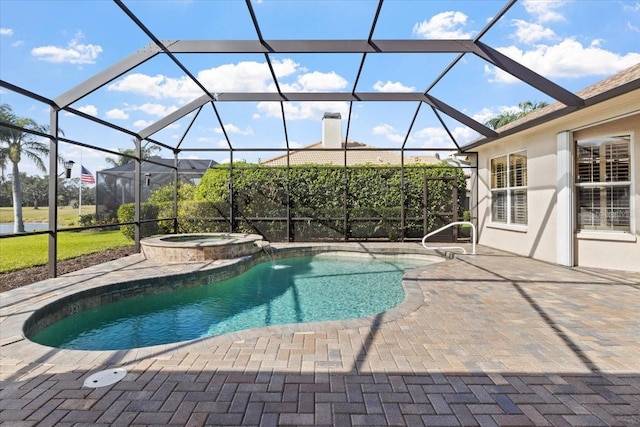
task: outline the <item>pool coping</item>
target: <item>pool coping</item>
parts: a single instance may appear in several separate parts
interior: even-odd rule
[[[311,333],[320,327],[325,330],[376,326],[402,318],[415,311],[424,304],[424,296],[417,282],[420,271],[434,263],[446,261],[444,256],[426,253],[421,246],[414,244],[400,246],[384,244],[365,245],[356,243],[310,243],[304,244],[272,244],[270,254],[262,252],[252,256],[203,262],[179,263],[179,271],[167,276],[166,271],[172,264],[162,263],[158,264],[140,254],[103,264],[96,273],[91,268],[68,274],[55,279],[50,279],[4,293],[0,307],[0,347],[5,354],[14,353],[70,352],[74,354],[99,353],[107,358],[125,352],[136,352],[133,361],[152,355],[193,346],[220,346],[266,336]],[[293,256],[313,255],[327,252],[345,252],[384,256],[417,255],[424,256],[431,261],[428,265],[406,271],[402,279],[402,284],[405,294],[403,301],[395,307],[374,315],[350,319],[267,326],[185,341],[123,350],[75,350],[50,347],[36,343],[27,338],[26,330],[33,315],[39,310],[63,300],[73,300],[74,296],[91,293],[100,289],[146,281],[155,280],[161,277],[183,277],[196,272],[200,275],[215,274],[234,276],[270,258],[275,260]],[[137,265],[139,272],[143,272],[143,277],[135,277],[136,270],[127,272],[128,280],[117,279],[121,275],[109,274],[131,265]],[[25,292],[39,296],[24,299],[29,301],[28,307],[16,300]],[[140,264],[149,265],[144,268]]]
[[[233,259],[255,254],[261,251],[262,247],[269,244],[261,235],[244,233],[185,233],[179,234],[160,235],[142,239],[140,243],[140,250],[146,259],[151,259],[163,262],[211,261],[221,259]],[[178,237],[182,238],[195,237],[212,239],[209,241],[170,241]]]

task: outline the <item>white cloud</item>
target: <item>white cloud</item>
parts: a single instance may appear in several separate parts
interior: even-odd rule
[[[161,104],[153,103],[146,103],[139,106],[131,106],[130,109],[132,110],[141,111],[149,115],[160,117],[164,117],[178,109],[178,107],[174,106],[166,106]]]
[[[446,132],[443,128],[439,127],[428,127],[419,130],[414,133],[413,137],[422,139],[426,138],[427,139],[444,139],[449,137]],[[441,144],[436,146],[441,148]]]
[[[372,129],[372,133],[375,135],[385,135],[390,133],[394,131],[394,127],[388,124],[381,124],[376,126]]]
[[[266,63],[246,61],[235,64],[227,64],[201,71],[197,74],[198,78],[211,93],[237,92],[263,92],[276,91],[270,72]],[[140,94],[159,99],[174,99],[184,104],[202,95],[200,89],[189,79],[185,76],[174,78],[159,74],[154,76],[141,73],[132,73],[108,86],[107,90]],[[294,83],[281,83],[281,90],[286,91],[329,91],[343,89],[349,83],[341,76],[334,72],[323,73],[316,71],[299,75]],[[340,112],[345,116],[348,112],[348,104],[344,102],[310,102],[308,103],[285,103],[285,111],[287,118],[292,120],[307,119],[320,120],[326,111]],[[272,62],[275,74],[282,78],[306,70],[290,58]],[[254,118],[267,117],[281,118],[280,104],[271,102],[259,102]],[[145,104],[147,112],[151,114],[153,104]]]
[[[378,81],[373,85],[373,89],[379,92],[411,92],[415,91],[415,87],[410,87],[406,86],[399,82],[394,82],[388,81],[386,82]]]
[[[84,113],[95,117],[96,116],[98,115],[98,111],[96,106],[89,104],[87,105],[78,107],[77,110]]]
[[[511,22],[517,29],[514,37],[519,41],[524,43],[531,44],[543,40],[552,40],[556,38],[556,35],[554,31],[539,24],[527,22],[523,20],[516,19]]]
[[[634,4],[630,5],[626,5],[626,4],[623,6],[624,10],[628,10],[632,12],[640,12],[640,1],[638,1]]]
[[[332,91],[341,89],[347,86],[348,81],[333,71],[326,73],[315,71],[313,72],[300,75],[294,83],[281,83],[280,85],[282,92],[297,92],[304,91],[308,92],[321,91]],[[270,89],[275,90],[275,85],[271,85]]]
[[[538,0],[523,0],[522,3],[526,11],[534,16],[537,22],[542,22],[563,21],[565,20],[564,16],[556,11],[572,0],[558,0],[552,1],[544,0],[546,1]]]
[[[249,126],[247,127],[243,130],[238,127],[234,125],[229,123],[224,125],[224,128],[228,135],[229,134],[250,135],[254,135],[254,133],[251,127]],[[214,128],[214,132],[220,134],[224,133],[223,132],[222,128],[218,127]]]
[[[348,81],[333,71],[326,73],[314,71],[316,72],[307,73],[300,76],[297,79],[303,91],[326,91],[342,89],[347,86]]]
[[[19,47],[23,45],[24,43],[24,41],[22,40],[18,40],[20,41],[17,41],[11,44],[11,47]]]
[[[0,36],[12,36],[14,33],[13,29],[9,28],[0,28]]]
[[[260,119],[261,117],[262,116],[258,113],[254,113],[252,116],[252,119]]]
[[[51,45],[33,48],[31,52],[33,56],[40,60],[56,63],[87,64],[91,64],[95,63],[98,56],[103,50],[100,45],[86,44],[79,43],[85,35],[79,31],[73,39],[68,44],[66,48]]]
[[[398,133],[394,127],[388,124],[382,124],[375,126],[372,130],[373,135],[383,135],[389,140],[393,142],[399,143],[404,142],[405,135]]]
[[[426,20],[420,23],[416,23],[413,28],[413,33],[418,36],[429,39],[467,39],[471,38],[474,32],[470,31],[463,31],[468,18],[464,13],[456,11],[448,11],[434,15],[427,22]]]
[[[248,91],[253,92],[265,91],[269,85],[273,82],[272,76],[267,64],[264,62],[245,61],[235,64],[226,64],[199,72],[197,77],[210,92],[224,93],[225,91],[234,92]],[[272,65],[275,73],[279,78],[290,75],[298,71],[299,64],[290,59],[272,61]]]
[[[532,50],[524,51],[514,46],[499,48],[497,50],[519,63],[548,78],[576,78],[591,75],[610,75],[632,66],[640,62],[640,53],[632,52],[622,55],[600,48],[599,41],[595,40],[590,46],[585,46],[573,39],[566,39],[555,45],[538,45]],[[489,74],[491,82],[511,83],[517,81],[514,77],[498,69],[487,65],[484,72]]]
[[[398,133],[394,133],[392,134],[388,134],[387,133],[386,138],[392,142],[396,143],[400,143],[404,142],[406,136]]]
[[[490,107],[484,107],[478,112],[472,115],[471,118],[480,123],[484,123],[490,119],[500,114],[500,113],[512,110],[518,110],[518,107],[514,106],[511,107],[501,106],[496,108],[494,107],[488,108]]]
[[[270,86],[273,86],[273,80],[267,64],[253,61],[246,61],[235,64],[226,64],[198,72],[197,77],[202,84],[212,93],[237,92],[258,92],[269,91]],[[202,96],[202,91],[186,76],[174,78],[159,74],[154,76],[140,73],[132,73],[108,86],[108,90],[141,94],[158,99],[175,99],[185,103]],[[277,76],[284,77],[292,74],[299,70],[299,65],[289,58],[278,61],[273,61],[272,65]]]
[[[640,27],[634,26],[631,22],[627,22],[627,28],[632,31],[640,33]]]
[[[142,120],[138,120],[133,123],[133,126],[138,129],[143,129],[149,126],[154,123],[152,121]]]
[[[348,102],[307,102],[301,103],[297,102],[287,103],[284,103],[285,116],[287,120],[321,120],[325,112],[338,112],[342,114],[342,117],[347,117],[349,109]],[[257,106],[258,110],[262,112],[265,117],[269,117],[281,119],[282,115],[280,104],[276,102],[260,102]]]
[[[196,85],[185,77],[174,79],[159,74],[152,76],[140,73],[134,73],[128,75],[122,79],[108,86],[108,90],[133,93],[150,96],[157,99],[168,98],[174,98],[190,100],[195,98],[201,94]]]
[[[105,113],[105,116],[110,119],[124,120],[129,118],[129,116],[124,110],[116,108],[110,110]]]
[[[437,148],[455,148],[455,145],[445,130],[440,127],[429,127],[418,130],[411,138],[412,142],[416,140],[424,146],[422,147]],[[450,131],[458,144],[463,145],[475,139],[478,135],[474,130],[465,127],[459,126]]]
[[[268,102],[264,101],[257,104],[257,108],[261,113],[261,118],[265,117],[269,117],[273,118],[282,119],[282,115],[280,107],[280,103],[276,102]],[[284,103],[285,110],[286,112],[286,106],[291,103]],[[255,114],[260,114],[259,112]]]

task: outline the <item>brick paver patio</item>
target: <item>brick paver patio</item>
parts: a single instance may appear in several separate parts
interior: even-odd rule
[[[0,423],[11,426],[34,425],[297,425],[428,425],[572,425],[576,426],[640,425],[640,274],[564,268],[481,247],[479,256],[463,255],[407,273],[404,282],[408,299],[394,310],[364,319],[264,328],[171,345],[120,351],[76,351],[55,349],[34,344],[22,336],[21,324],[35,308],[74,290],[127,279],[216,267],[220,262],[161,266],[136,255],[1,294],[0,329],[1,392]],[[111,367],[123,367],[129,371],[124,380],[108,387],[86,388],[82,384],[91,373]],[[349,244],[354,248],[375,249],[377,245]]]

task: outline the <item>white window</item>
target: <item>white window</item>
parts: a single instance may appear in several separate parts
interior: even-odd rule
[[[576,163],[577,225],[579,230],[619,231],[631,232],[631,139],[630,135],[576,141]]]
[[[526,151],[522,151],[491,159],[491,206],[492,222],[519,225],[527,225],[527,155]]]

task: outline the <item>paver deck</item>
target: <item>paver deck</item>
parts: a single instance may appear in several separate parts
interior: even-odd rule
[[[22,338],[21,320],[36,307],[82,286],[216,267],[216,263],[156,264],[136,255],[0,294],[0,365],[1,371],[0,422],[7,425],[299,425],[373,426],[378,425],[576,425],[640,425],[640,274],[561,267],[481,247],[477,256],[463,255],[407,273],[404,280],[407,298],[398,308],[364,319],[263,328],[172,345],[117,351],[74,351],[44,347]],[[94,372],[112,367],[124,367],[129,371],[124,380],[107,387],[85,388],[82,381]],[[382,245],[349,245],[372,250]]]

